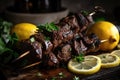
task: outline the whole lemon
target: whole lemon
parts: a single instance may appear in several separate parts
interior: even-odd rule
[[[37,29],[37,26],[31,23],[19,23],[17,24],[13,27],[11,31],[12,33],[16,33],[16,35],[17,35],[19,40],[21,40],[19,41],[27,39],[32,35],[34,35],[37,31],[38,27]]]
[[[104,51],[108,51],[114,49],[117,45],[119,41],[119,32],[115,25],[110,22],[106,21],[100,21],[98,22],[97,22],[90,26],[87,31],[87,34],[95,33],[99,38],[101,40],[100,49],[100,50]]]

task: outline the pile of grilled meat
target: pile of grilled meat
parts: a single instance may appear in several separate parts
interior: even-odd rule
[[[26,41],[22,41],[16,46],[19,46],[18,50],[22,53],[28,51],[30,51],[29,55],[30,54],[35,55],[37,56],[32,56],[32,60],[38,59],[41,63],[42,66],[53,67],[58,67],[62,64],[66,63],[71,59],[73,55],[86,54],[88,54],[90,52],[94,52],[100,49],[99,48],[100,41],[96,35],[94,33],[89,35],[86,35],[86,31],[91,23],[89,19],[85,16],[83,14],[79,13],[80,14],[74,14],[66,17],[62,19],[57,23],[55,24],[59,29],[51,32],[45,31],[46,30],[40,31],[36,34],[31,36],[31,40],[33,37],[34,39],[34,41],[31,41],[30,39],[24,40]],[[46,39],[46,37],[48,37],[51,39]]]

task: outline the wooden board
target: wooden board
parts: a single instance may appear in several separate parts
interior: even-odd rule
[[[60,68],[48,70],[46,69],[30,69],[24,72],[24,71],[19,73],[18,75],[14,76],[10,76],[9,75],[8,80],[73,80],[74,77],[79,77],[79,80],[118,80],[120,79],[119,75],[120,77],[120,66],[116,67],[107,69],[102,69],[98,72],[92,75],[85,75],[87,76],[83,75],[80,75],[74,74],[70,72],[65,68]],[[61,77],[59,74],[60,73],[62,73],[64,76]]]

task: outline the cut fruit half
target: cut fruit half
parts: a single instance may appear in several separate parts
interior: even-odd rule
[[[108,53],[104,53],[97,56],[101,59],[102,62],[101,65],[102,68],[109,68],[118,66],[120,62],[120,58],[117,56],[113,54]]]
[[[85,74],[83,75],[93,74],[99,71],[101,67],[101,59],[99,57],[91,55],[87,56],[85,56],[84,59],[85,60],[81,62],[77,62],[75,59],[71,59],[68,64],[68,69],[72,72],[78,74]]]

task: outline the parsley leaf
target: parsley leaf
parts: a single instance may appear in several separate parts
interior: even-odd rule
[[[33,37],[31,37],[30,40],[31,42],[35,42],[35,38]]]
[[[76,55],[74,59],[78,62],[81,63],[83,60],[84,62],[84,55],[82,53],[77,56]]]
[[[74,76],[73,80],[80,80],[80,78],[76,76]]]
[[[0,19],[0,68],[6,67],[7,65],[7,63],[8,65],[10,61],[15,58],[19,56],[19,54],[15,51],[13,49],[14,46],[18,40],[18,39],[15,33],[11,34],[10,35],[11,26],[12,28],[12,23],[8,22],[4,20]]]
[[[39,25],[38,28],[41,30],[45,30],[49,32],[56,31],[54,30],[59,30],[59,29],[53,22],[51,23],[47,23],[43,25]]]

